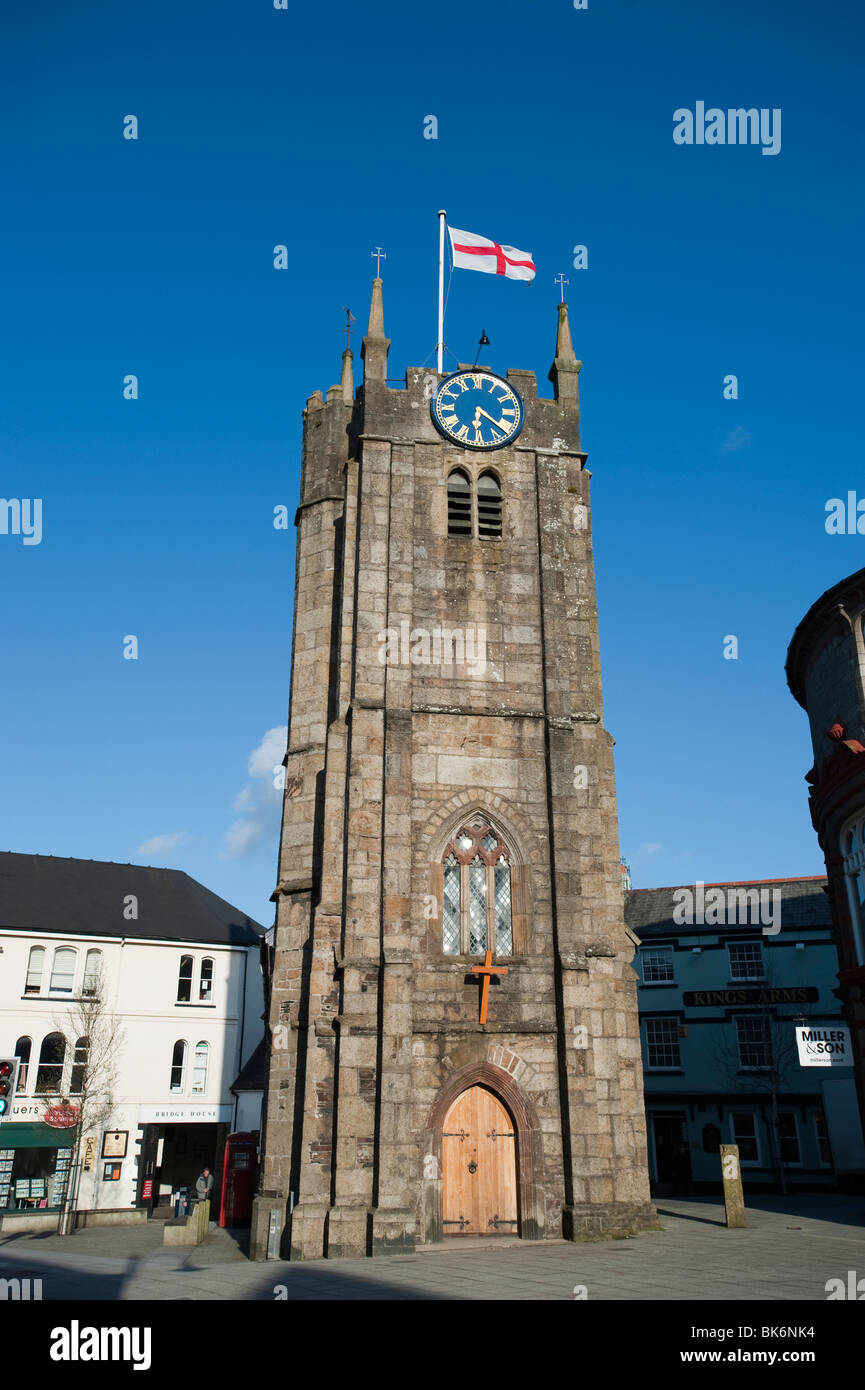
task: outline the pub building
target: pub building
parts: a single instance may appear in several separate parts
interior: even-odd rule
[[[641,943],[636,959],[652,1189],[656,1197],[720,1192],[719,1144],[738,1144],[745,1190],[865,1190],[865,1151],[857,1106],[849,1039],[837,992],[839,965],[824,877],[630,890],[626,895],[626,921]],[[802,1065],[796,1031],[807,1025],[821,1065]]]

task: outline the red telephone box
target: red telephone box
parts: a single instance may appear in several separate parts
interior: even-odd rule
[[[228,1135],[225,1150],[219,1222],[220,1227],[237,1227],[250,1224],[253,1199],[256,1187],[258,1166],[256,1137],[251,1133],[240,1132]]]

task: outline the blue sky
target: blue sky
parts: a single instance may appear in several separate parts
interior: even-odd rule
[[[179,866],[263,922],[271,921],[279,813],[266,735],[287,720],[295,532],[272,529],[273,507],[297,503],[301,412],[308,394],[338,379],[344,303],[365,321],[376,244],[382,245],[391,375],[426,360],[434,349],[438,207],[458,226],[532,251],[539,273],[531,285],[457,271],[449,300],[446,341],[468,361],[483,327],[492,368],[534,367],[544,383],[553,353],[557,273],[564,270],[581,373],[584,443],[590,454],[606,714],[615,737],[622,845],[637,885],[820,873],[803,778],[811,762],[807,723],[783,680],[784,651],[796,624],[823,589],[865,564],[865,539],[825,534],[826,500],[865,487],[860,451],[863,200],[860,89],[864,18],[849,4],[600,0],[422,8],[389,1],[276,10],[264,0],[69,6],[52,0],[3,15],[0,112],[7,135],[0,166],[6,211],[0,227],[0,495],[44,500],[42,544],[0,534],[3,651],[0,846],[11,850]],[[673,110],[706,106],[781,108],[782,148],[674,145]],[[293,268],[275,272],[272,247],[287,244]],[[139,140],[122,139],[123,116],[138,116]],[[725,374],[738,376],[739,400],[722,399]],[[725,635],[738,635],[739,660],[722,659]],[[139,660],[122,659],[125,635],[139,637]],[[588,246],[588,270],[571,268],[575,244]],[[139,377],[139,400],[122,399],[126,374]],[[428,114],[438,117],[438,140],[422,138]]]

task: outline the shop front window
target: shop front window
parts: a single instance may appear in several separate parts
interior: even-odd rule
[[[22,1212],[60,1209],[64,1201],[69,1180],[71,1148],[24,1147],[0,1148],[0,1210]]]

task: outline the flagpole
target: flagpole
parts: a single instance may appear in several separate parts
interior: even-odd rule
[[[437,349],[437,371],[440,376],[443,372],[443,328],[444,306],[444,247],[446,210],[439,210],[438,216],[440,221],[439,236],[439,272],[438,295],[438,326]]]

